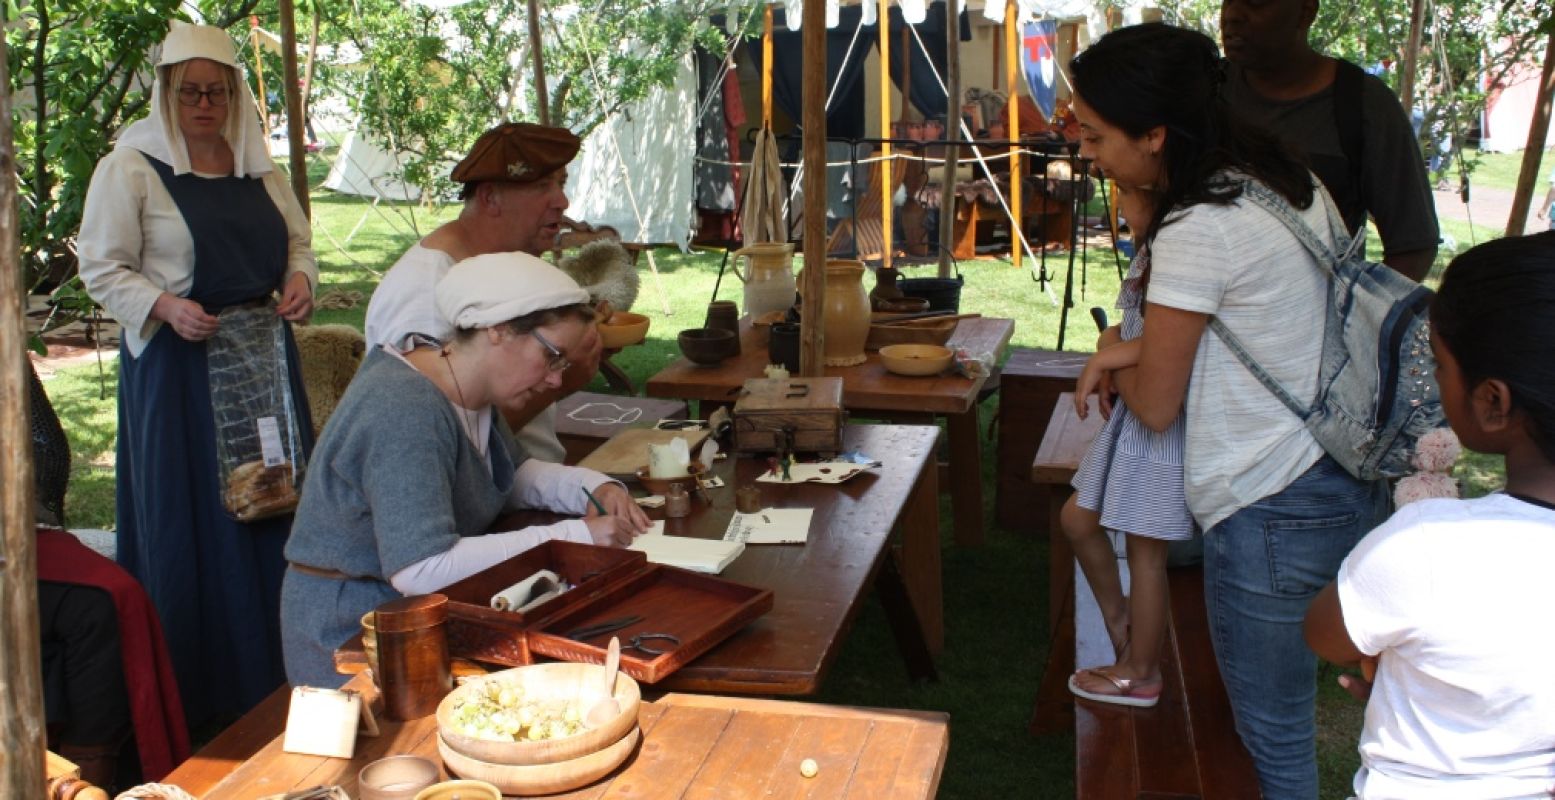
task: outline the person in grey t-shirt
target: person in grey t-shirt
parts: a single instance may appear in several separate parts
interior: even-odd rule
[[[1220,19],[1223,47],[1230,63],[1224,90],[1227,101],[1247,119],[1272,130],[1291,148],[1304,156],[1334,198],[1352,231],[1362,228],[1368,215],[1374,220],[1383,245],[1385,263],[1415,280],[1423,280],[1435,258],[1439,234],[1433,199],[1421,151],[1404,109],[1386,84],[1353,65],[1315,51],[1307,39],[1319,0],[1222,0]]]

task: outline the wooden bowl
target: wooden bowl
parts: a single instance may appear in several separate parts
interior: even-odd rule
[[[432,784],[415,795],[414,800],[502,800],[502,789],[490,782],[479,780],[452,780]]]
[[[887,370],[898,375],[918,377],[938,375],[951,365],[953,358],[953,351],[946,347],[926,344],[899,344],[882,347],[879,352],[881,360]]]
[[[891,299],[875,299],[873,310],[877,312],[896,314],[914,313],[928,311],[930,302],[927,298],[904,297]]]
[[[680,349],[687,359],[697,364],[707,366],[715,366],[735,353],[737,346],[733,332],[725,329],[701,328],[681,330],[677,339]]]
[[[488,763],[458,752],[439,735],[438,751],[449,771],[459,776],[491,783],[505,794],[526,796],[552,794],[576,789],[605,777],[629,757],[641,739],[641,731],[635,725],[621,737],[601,750],[570,760],[548,764],[520,766]]]
[[[643,341],[650,326],[651,319],[645,315],[629,312],[617,311],[607,320],[599,324],[598,328],[603,348],[614,350],[637,344]]]
[[[595,753],[617,741],[636,725],[641,699],[640,689],[636,681],[624,673],[618,673],[613,694],[623,712],[607,725],[558,739],[510,742],[479,738],[461,733],[454,725],[453,710],[465,697],[482,690],[487,682],[496,681],[522,686],[526,695],[557,699],[578,698],[584,703],[579,713],[585,713],[595,700],[596,688],[602,680],[602,665],[560,662],[526,666],[497,672],[458,687],[441,701],[436,714],[440,738],[454,751],[482,762],[500,765],[542,765],[566,761]]]
[[[638,469],[635,474],[636,480],[646,489],[654,494],[665,495],[673,485],[679,485],[689,493],[696,491],[696,482],[701,470],[700,464],[694,462],[688,466],[688,475],[676,478],[654,478],[649,475],[649,468],[645,466]]]

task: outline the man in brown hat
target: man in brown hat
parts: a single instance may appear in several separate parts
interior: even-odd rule
[[[366,338],[370,346],[382,345],[407,350],[420,346],[438,346],[453,333],[453,323],[442,318],[434,303],[434,286],[453,264],[476,255],[518,251],[539,256],[555,244],[568,203],[565,193],[566,167],[579,150],[580,140],[566,129],[526,123],[504,123],[480,135],[467,156],[454,167],[450,177],[463,184],[460,197],[464,205],[458,217],[442,225],[409,249],[385,275],[370,299],[366,317]],[[559,463],[565,454],[555,435],[554,401],[586,385],[598,370],[600,347],[597,332],[591,332],[578,352],[565,354],[571,362],[559,391],[536,393],[520,408],[504,409],[504,414],[529,456]]]

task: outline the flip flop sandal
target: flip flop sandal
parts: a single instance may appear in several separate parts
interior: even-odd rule
[[[1147,685],[1144,680],[1121,678],[1103,669],[1082,669],[1069,678],[1068,687],[1072,693],[1079,697],[1097,702],[1134,707],[1154,707],[1159,700],[1162,688],[1161,682],[1157,681]],[[1118,690],[1117,694],[1100,693],[1087,690],[1080,685],[1077,679],[1081,673],[1088,673],[1107,680]]]

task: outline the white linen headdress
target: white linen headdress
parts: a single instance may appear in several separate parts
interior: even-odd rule
[[[590,296],[568,275],[549,263],[535,256],[520,252],[502,252],[475,256],[455,263],[437,284],[435,290],[436,307],[444,319],[459,329],[488,328],[534,312],[587,302]]]
[[[228,100],[228,120],[222,132],[234,155],[234,175],[238,177],[260,176],[274,170],[260,126],[258,107],[243,77],[233,41],[226,31],[212,26],[194,25],[174,20],[156,61],[156,79],[153,84],[150,111],[147,117],[130,125],[121,135],[116,146],[132,148],[171,166],[176,176],[191,172],[187,146],[178,125],[177,87],[168,86],[174,66],[194,58],[206,58],[233,70],[236,90]]]

